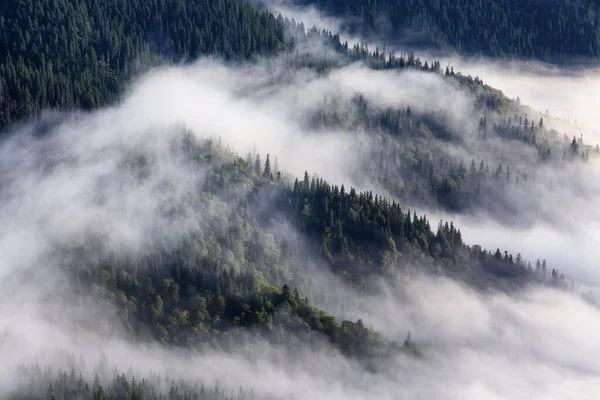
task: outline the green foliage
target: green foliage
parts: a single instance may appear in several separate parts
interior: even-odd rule
[[[262,170],[256,171],[243,160],[232,155],[210,141],[200,142],[186,132],[178,141],[182,145],[173,147],[174,152],[183,150],[188,162],[207,169],[207,175],[183,204],[172,204],[167,208],[174,230],[181,218],[196,220],[194,225],[175,246],[165,246],[168,240],[163,231],[149,232],[152,251],[133,259],[119,254],[103,254],[92,245],[103,241],[103,237],[85,237],[83,243],[64,250],[66,262],[63,266],[65,273],[72,278],[80,297],[77,303],[84,307],[89,299],[102,306],[99,310],[95,307],[85,312],[84,317],[72,316],[83,329],[109,334],[119,327],[118,320],[106,320],[106,315],[115,315],[122,325],[139,336],[150,330],[154,338],[163,344],[180,346],[200,351],[207,346],[224,346],[233,343],[230,338],[250,332],[266,335],[274,342],[286,343],[292,335],[304,341],[309,333],[325,337],[347,355],[362,358],[376,357],[396,345],[368,330],[356,330],[353,322],[338,320],[314,306],[287,284],[308,288],[311,279],[297,266],[305,264],[312,251],[297,251],[284,233],[276,234],[269,231],[273,224],[263,221],[265,207],[275,211],[280,201],[292,194],[285,179],[275,181]],[[349,242],[338,223],[338,231],[333,235],[332,266],[344,257],[350,257]],[[287,222],[293,222],[296,205],[292,203],[288,208],[281,208]]]

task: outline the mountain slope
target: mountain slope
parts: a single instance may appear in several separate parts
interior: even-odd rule
[[[295,0],[298,5],[315,5],[332,15],[344,18],[350,31],[364,33],[370,31],[385,35],[391,34],[390,39],[403,40],[407,31],[416,31],[431,43],[442,48],[449,46],[465,54],[482,54],[490,56],[536,58],[544,60],[568,60],[573,57],[596,57],[600,55],[599,4],[591,0],[554,0],[541,2],[536,0],[357,0]]]
[[[128,78],[137,71],[156,63],[156,57],[175,59],[196,58],[201,55],[216,54],[229,59],[245,60],[260,54],[271,54],[283,45],[283,25],[268,12],[260,12],[246,2],[239,0],[198,1],[190,2],[179,0],[144,1],[126,0],[104,1],[88,0],[82,1],[60,0],[50,2],[9,0],[0,4],[0,122],[0,127],[48,108],[68,109],[73,107],[89,109],[117,100]]]
[[[452,359],[469,366],[467,384],[480,379],[470,366],[481,364],[479,351],[502,356],[494,371],[506,371],[506,347],[523,354],[544,353],[543,347],[510,347],[534,321],[527,319],[540,310],[555,317],[548,307],[561,302],[570,313],[578,300],[552,259],[528,259],[516,251],[510,255],[501,239],[488,248],[464,239],[459,223],[424,216],[441,211],[490,216],[505,226],[513,222],[534,223],[549,215],[560,224],[573,216],[554,216],[562,201],[571,201],[572,191],[564,190],[547,202],[546,189],[568,181],[585,198],[587,168],[599,155],[584,139],[568,137],[551,128],[550,117],[526,108],[476,79],[411,54],[396,55],[361,44],[341,43],[339,36],[262,12],[241,1],[126,0],[102,2],[95,0],[41,2],[31,0],[0,6],[4,47],[0,46],[4,135],[0,141],[0,311],[8,329],[0,337],[0,348],[8,361],[0,365],[0,396],[15,398],[263,398],[245,389],[262,385],[262,393],[300,393],[302,398],[378,398],[414,383],[416,398],[426,386],[446,382],[440,364],[455,369]],[[61,346],[87,358],[56,359],[43,351]],[[130,77],[154,64],[167,65],[134,81],[127,96],[121,97]],[[104,359],[94,364],[105,349],[122,362],[110,372]],[[89,111],[37,117],[42,110],[54,107]],[[174,67],[171,61],[192,61],[204,54],[222,58]],[[337,374],[338,395],[331,396],[329,377]],[[228,377],[227,392],[211,377]],[[128,363],[146,368],[122,374]],[[543,358],[537,365],[568,365]],[[555,339],[542,319],[540,331]],[[316,375],[321,384],[308,391]],[[484,225],[481,230],[485,236],[495,233]],[[132,59],[148,64],[132,68]],[[17,370],[15,359],[28,365]]]

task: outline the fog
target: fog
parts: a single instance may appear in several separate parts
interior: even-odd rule
[[[443,380],[446,398],[586,398],[597,391],[598,365],[581,350],[589,344],[595,349],[600,342],[592,338],[586,343],[580,332],[593,332],[598,321],[598,310],[571,295],[543,289],[532,289],[517,300],[499,294],[482,297],[466,292],[453,282],[447,286],[420,286],[424,303],[431,304],[431,308],[413,313],[427,317],[445,312],[447,319],[432,319],[427,322],[412,320],[413,328],[421,323],[419,334],[439,343],[447,334],[453,338],[446,344],[453,349],[454,360],[438,360],[439,372],[443,370],[450,375],[422,380],[424,386],[435,386],[435,380]],[[600,164],[594,162],[580,170],[550,170],[545,172],[536,186],[537,194],[535,224],[515,229],[485,215],[466,216],[426,209],[429,219],[446,218],[454,220],[467,243],[477,243],[493,251],[497,246],[515,254],[519,252],[529,259],[547,258],[550,268],[558,268],[585,288],[600,284],[597,256],[600,235],[598,193]],[[532,108],[531,113],[544,117],[546,124],[569,136],[583,134],[584,142],[594,145],[600,140],[596,107],[600,102],[599,77],[597,68],[558,67],[534,62],[516,61],[504,62],[482,58],[468,59],[456,56],[442,58],[442,65],[450,64],[461,73],[481,77],[485,83],[501,90],[510,98],[519,98],[522,104]],[[380,329],[391,329],[397,335],[408,327],[397,321],[406,321],[409,307],[378,298],[373,302],[355,306],[354,318],[368,313],[368,320]],[[313,9],[285,8],[280,2],[271,6],[274,11],[306,20],[320,28],[336,30],[342,26],[340,20],[324,16]],[[445,398],[434,389],[420,398]],[[453,333],[462,332],[470,346],[465,344]],[[388,50],[404,51],[408,49],[388,46]],[[451,295],[445,290],[449,288],[457,291]],[[342,35],[343,40],[353,41],[351,37]],[[345,310],[354,309],[346,303]],[[585,327],[586,321],[590,321],[590,328]]]
[[[498,247],[514,253],[521,253],[531,260],[547,258],[554,267],[567,272],[570,278],[595,285],[600,284],[600,275],[597,271],[596,255],[600,233],[598,209],[600,196],[600,165],[595,160],[581,169],[562,166],[553,168],[528,163],[537,158],[534,153],[513,144],[497,141],[486,147],[474,140],[468,148],[455,148],[446,144],[447,151],[457,153],[465,160],[482,158],[499,162],[508,162],[514,170],[526,171],[537,176],[531,192],[509,194],[508,202],[516,208],[524,210],[520,218],[528,222],[517,228],[506,225],[502,219],[479,213],[468,216],[421,208],[434,221],[440,218],[454,220],[463,232],[468,243],[477,243],[494,251]],[[440,56],[441,65],[452,65],[457,72],[482,78],[485,83],[502,91],[508,98],[518,99],[527,108],[530,119],[544,118],[546,125],[569,137],[583,135],[583,142],[594,146],[600,142],[599,119],[596,108],[600,101],[600,74],[597,67],[587,66],[552,65],[534,61],[513,60],[509,61],[495,60],[483,57],[464,57],[455,54]],[[286,1],[268,1],[268,6],[274,13],[305,20],[309,26],[338,31],[343,27],[343,20],[326,15],[313,7],[297,7]],[[471,116],[468,107],[461,106],[452,110],[463,114],[458,130],[468,136],[469,128],[465,129],[465,123]],[[422,49],[415,54],[425,59],[436,59],[441,53],[433,49]],[[388,46],[388,51],[407,52],[411,49],[401,45]],[[353,43],[361,40],[342,33],[342,38]],[[370,40],[386,41],[385,36]],[[376,187],[377,191],[385,193],[385,188]]]
[[[563,120],[557,127],[571,136],[580,132],[585,134],[583,139],[594,144],[600,141],[599,121],[596,108],[600,101],[600,70],[595,67],[559,66],[530,61],[497,61],[484,58],[463,58],[454,56],[445,60],[463,73],[482,77],[486,83],[501,90],[510,98],[520,98],[521,102],[544,114],[548,111],[551,116]]]
[[[347,41],[350,46],[357,43],[367,45],[372,52],[377,46],[381,50],[385,48],[398,54],[407,54],[414,51],[423,57],[429,59],[437,59],[439,55],[448,54],[447,50],[442,51],[430,49],[429,44],[430,40],[424,35],[405,26],[401,35],[394,35],[393,41],[385,35],[394,31],[390,21],[385,14],[381,13],[377,16],[377,22],[379,33],[360,32],[360,34],[349,32],[349,25],[357,29],[363,21],[361,17],[347,17],[342,18],[325,14],[314,5],[299,5],[293,0],[250,0],[258,6],[266,8],[275,15],[280,15],[296,21],[302,21],[307,29],[314,27],[320,30],[326,30],[339,35],[342,43]]]
[[[165,208],[184,203],[204,174],[175,158],[169,146],[184,126],[200,138],[215,137],[243,156],[250,150],[276,155],[283,169],[299,177],[306,169],[337,184],[346,183],[361,189],[373,189],[374,184],[348,173],[349,166],[368,156],[375,132],[350,133],[339,130],[311,131],[306,120],[326,97],[336,97],[349,113],[349,101],[358,93],[380,108],[410,106],[417,113],[444,109],[451,114],[451,128],[468,142],[473,140],[473,111],[470,97],[440,77],[419,72],[374,72],[360,65],[350,65],[321,76],[305,70],[292,75],[280,60],[235,67],[208,58],[191,65],[155,69],[134,82],[121,103],[98,111],[49,117],[45,135],[39,136],[40,123],[25,123],[0,143],[0,320],[10,335],[0,349],[0,396],[15,385],[14,369],[19,363],[52,362],[52,356],[42,355],[57,348],[72,350],[94,363],[102,352],[122,370],[160,371],[190,379],[198,377],[209,383],[218,381],[235,391],[238,386],[255,389],[258,395],[294,396],[299,399],[403,399],[583,399],[600,392],[600,341],[591,333],[600,328],[600,311],[575,292],[530,286],[511,296],[500,292],[478,292],[448,278],[420,276],[403,277],[401,291],[381,282],[381,292],[375,296],[359,295],[332,275],[324,273],[333,297],[318,305],[339,317],[358,318],[400,344],[409,330],[422,351],[422,359],[394,356],[373,373],[329,348],[323,337],[315,337],[321,348],[288,350],[262,342],[245,344],[245,351],[185,355],[163,346],[136,346],[119,338],[106,339],[89,332],[73,331],[55,319],[63,312],[83,312],[64,304],[72,289],[57,267],[61,262],[54,248],[99,236],[107,250],[136,255],[149,251],[156,236],[167,237],[165,246],[173,246],[195,225],[182,214],[176,221],[166,218]],[[451,215],[468,243],[520,252],[531,259],[542,258],[582,284],[592,286],[600,283],[600,274],[596,271],[598,167],[594,162],[583,179],[576,168],[558,173],[554,190],[540,184],[539,215],[561,214],[554,220],[537,220],[533,227],[519,230],[483,216],[476,218]],[[520,96],[523,103],[571,115],[593,127],[592,107],[584,108],[585,90],[579,97],[572,93],[571,102],[555,102],[551,108],[541,89],[555,87],[535,76],[504,87],[514,70],[473,67],[485,81]],[[146,180],[134,180],[123,166],[142,153],[155,160]],[[587,78],[554,76],[566,87],[584,87]],[[448,149],[468,157],[477,156],[471,147]],[[197,218],[220,212],[208,206]],[[499,142],[493,150],[510,149],[510,144]],[[91,313],[95,305],[89,303],[82,311]]]
[[[180,214],[172,221],[168,210],[176,209],[195,195],[194,189],[204,178],[204,170],[194,170],[171,150],[173,141],[186,128],[198,136],[220,139],[239,154],[252,150],[277,156],[282,168],[298,176],[307,168],[334,182],[349,182],[347,166],[358,158],[360,143],[341,132],[327,130],[316,134],[307,131],[306,117],[327,95],[334,94],[346,100],[360,92],[380,106],[410,103],[417,110],[431,108],[421,90],[421,83],[438,96],[434,107],[456,107],[456,116],[463,115],[458,108],[468,105],[463,95],[441,80],[418,73],[376,73],[358,65],[348,66],[323,77],[306,71],[290,76],[280,62],[238,67],[226,66],[217,60],[204,59],[190,66],[158,68],[135,81],[121,103],[92,113],[54,114],[36,122],[25,122],[7,133],[0,146],[0,216],[1,292],[0,317],[10,336],[1,363],[4,390],[11,390],[12,370],[20,363],[44,362],[46,357],[39,352],[60,348],[82,352],[87,357],[97,360],[99,350],[115,355],[113,361],[122,366],[157,365],[151,361],[159,358],[158,370],[168,370],[167,357],[176,356],[161,350],[150,354],[131,349],[123,342],[103,341],[90,332],[70,329],[67,316],[117,318],[102,313],[92,299],[83,306],[73,303],[69,277],[59,271],[63,246],[94,246],[101,240],[102,251],[134,257],[148,252],[158,243],[171,248],[203,218],[219,211],[209,207],[194,212],[201,215]],[[152,160],[141,180],[135,167],[144,158]],[[213,377],[224,374],[217,364]],[[331,154],[344,154],[342,162]],[[203,365],[208,359],[202,358],[197,362]],[[262,377],[269,371],[258,369]],[[232,377],[238,383],[242,377],[236,375]],[[251,375],[246,381],[255,382]]]
[[[346,41],[350,44],[359,43],[365,43],[374,48],[373,43],[361,37],[350,34],[343,29],[344,20],[330,16],[326,16],[314,6],[295,6],[292,1],[286,0],[252,0],[253,3],[266,8],[275,15],[281,15],[286,18],[293,19],[298,22],[302,22],[307,30],[314,27],[320,30],[325,30],[330,31],[335,34],[339,34],[342,43]]]
[[[500,242],[510,252],[519,252],[531,258],[546,257],[556,267],[567,272],[573,279],[593,285],[600,284],[600,275],[597,270],[597,250],[600,236],[599,193],[600,164],[593,160],[585,169],[569,172],[552,170],[547,176],[553,183],[540,186],[537,223],[527,229],[512,229],[483,217],[477,220],[451,215],[444,216],[454,219],[461,228],[467,240],[495,249]],[[498,61],[482,58],[468,59],[455,56],[446,60],[462,73],[481,77],[485,83],[502,90],[508,97],[520,99],[521,103],[531,107],[530,118],[534,113],[544,117],[545,124],[570,137],[583,135],[583,141],[594,146],[600,141],[599,121],[596,107],[600,102],[600,76],[596,67],[575,67],[550,65],[531,61]]]
[[[365,320],[389,334],[399,335],[410,328],[416,341],[430,351],[425,357],[426,361],[409,367],[416,369],[407,373],[412,383],[407,385],[424,398],[584,398],[597,389],[598,362],[582,349],[586,348],[593,352],[600,344],[595,338],[578,338],[589,322],[589,330],[598,323],[600,315],[597,309],[571,294],[542,288],[532,288],[512,297],[502,293],[480,294],[448,279],[416,276],[407,287],[400,304],[392,292],[370,299],[349,300],[345,307],[370,315]]]
[[[544,116],[547,110],[551,116],[562,121],[554,121],[557,129],[571,135],[584,133],[587,141],[595,144],[600,141],[599,121],[597,115],[596,108],[600,101],[600,69],[592,64],[582,66],[549,64],[532,60],[497,60],[484,57],[466,57],[453,53],[449,49],[415,48],[397,41],[390,43],[385,34],[365,39],[345,32],[343,28],[346,20],[325,14],[313,6],[295,6],[291,0],[255,0],[264,5],[276,15],[278,14],[304,22],[307,28],[315,26],[319,29],[324,29],[339,33],[342,41],[346,41],[350,44],[364,42],[373,50],[378,44],[387,42],[387,51],[394,51],[398,54],[414,51],[423,59],[431,60],[438,59],[442,65],[452,65],[457,72],[481,77],[485,83],[503,91],[508,98],[520,98],[521,102]]]
[[[533,288],[512,298],[502,293],[481,294],[447,279],[419,276],[406,286],[402,302],[392,292],[372,298],[350,296],[346,298],[357,314],[364,313],[370,316],[364,320],[392,337],[405,334],[410,329],[416,342],[424,350],[424,356],[417,360],[402,356],[395,357],[378,366],[378,373],[367,372],[358,364],[326,349],[310,349],[300,346],[292,350],[274,346],[262,341],[241,345],[235,353],[213,352],[189,357],[157,346],[136,347],[117,340],[94,341],[76,340],[35,320],[25,321],[31,326],[44,329],[46,339],[23,342],[25,336],[19,337],[19,345],[4,351],[2,367],[6,370],[6,359],[40,361],[38,350],[52,351],[54,347],[62,346],[86,357],[87,366],[97,361],[102,350],[111,365],[119,365],[119,372],[126,372],[130,365],[140,378],[150,371],[168,373],[169,378],[200,379],[208,385],[217,382],[234,394],[239,386],[254,390],[257,396],[271,395],[301,399],[392,399],[396,398],[483,399],[574,399],[589,398],[600,389],[597,377],[600,372],[600,364],[596,357],[600,344],[593,335],[584,333],[600,328],[600,311],[572,294],[551,289]],[[3,378],[10,378],[11,374],[3,374]]]

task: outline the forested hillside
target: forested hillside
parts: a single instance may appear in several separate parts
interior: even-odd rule
[[[410,108],[384,108],[373,105],[361,95],[352,100],[352,112],[343,111],[344,106],[329,98],[313,119],[316,129],[341,128],[349,132],[365,131],[377,132],[378,141],[369,149],[370,153],[354,172],[357,177],[365,173],[403,203],[436,209],[440,208],[466,213],[481,209],[503,218],[508,222],[514,218],[523,222],[536,206],[529,209],[521,202],[514,202],[515,196],[536,198],[536,179],[546,179],[543,171],[557,165],[584,165],[600,155],[600,148],[584,142],[582,137],[570,137],[544,125],[544,116],[536,120],[531,119],[515,103],[495,94],[491,88],[485,86],[478,80],[448,72],[445,79],[456,79],[471,90],[471,98],[480,117],[479,121],[463,121],[458,131],[451,128],[451,116],[443,109],[417,114]],[[456,146],[466,149],[472,158],[460,157],[448,150],[448,146]],[[512,154],[509,145],[527,152],[527,156]],[[465,139],[462,131],[473,131],[473,139]],[[504,154],[493,154],[499,147]],[[498,141],[508,146],[500,146]]]
[[[600,56],[599,4],[591,0],[551,0],[547,1],[529,0],[303,0],[295,0],[295,4],[317,6],[330,14],[344,18],[350,31],[363,33],[376,32],[403,42],[408,31],[415,31],[423,35],[424,41],[440,47],[450,46],[462,53],[506,57],[520,57],[567,61],[575,56],[594,57]],[[360,22],[356,23],[352,17],[359,17]]]
[[[573,216],[559,215],[546,190],[572,180],[581,197],[587,196],[586,168],[600,156],[600,148],[579,136],[552,129],[552,117],[526,107],[475,77],[465,75],[437,61],[342,41],[339,35],[260,10],[242,0],[7,0],[0,5],[0,260],[0,319],[6,317],[6,330],[0,336],[0,353],[12,351],[8,362],[0,363],[0,395],[12,399],[228,399],[287,398],[291,396],[263,396],[279,372],[298,380],[304,391],[313,378],[301,365],[319,363],[317,353],[335,361],[345,379],[336,388],[360,386],[359,398],[367,397],[371,385],[388,397],[389,373],[426,385],[445,379],[420,373],[439,357],[468,352],[473,341],[461,323],[485,337],[485,351],[525,333],[510,330],[519,318],[511,313],[513,295],[525,306],[529,300],[572,294],[573,286],[547,255],[531,249],[531,260],[499,240],[490,248],[465,240],[458,224],[424,214],[481,215],[505,226],[548,220],[560,224]],[[300,4],[315,4],[335,15],[362,17],[352,30],[379,29],[380,16],[386,15],[398,36],[407,28],[419,30],[438,46],[450,45],[469,53],[542,58],[600,54],[595,4],[579,1],[541,6],[533,1],[309,1]],[[116,368],[109,369],[105,359],[91,366],[74,354],[54,364],[47,355],[31,354],[27,341],[35,348],[59,347],[55,333],[64,334],[67,349],[81,349],[97,340],[108,348],[125,349]],[[194,371],[185,361],[216,355],[248,359],[253,376],[233,387],[195,377],[203,374],[236,376],[238,365],[212,370],[211,361]],[[123,372],[127,363],[140,365],[156,348],[189,376],[179,378],[166,361],[151,373]],[[322,165],[316,155],[320,146],[333,149]],[[514,316],[504,327],[496,324],[495,314]],[[216,56],[219,61],[192,64],[203,56]],[[430,310],[434,323],[425,322],[419,310]],[[155,66],[167,66],[155,74],[141,75]],[[247,387],[263,384],[262,396]],[[446,305],[456,298],[461,302],[458,308]],[[329,172],[344,179],[323,179]],[[424,280],[430,290],[418,293]],[[261,351],[276,348],[267,358]],[[43,113],[58,110],[52,118]]]

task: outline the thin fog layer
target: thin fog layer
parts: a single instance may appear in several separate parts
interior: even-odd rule
[[[357,44],[363,44],[372,50],[385,48],[398,54],[403,53],[407,54],[415,50],[423,56],[432,54],[443,53],[438,51],[433,52],[428,50],[424,44],[430,42],[424,35],[409,28],[405,28],[401,35],[395,35],[392,41],[385,33],[395,31],[385,13],[380,13],[377,17],[377,22],[381,33],[360,32],[360,36],[349,32],[348,24],[359,26],[363,23],[363,18],[359,16],[347,16],[341,18],[324,13],[318,7],[309,4],[299,5],[297,1],[291,0],[251,0],[259,6],[265,7],[275,15],[281,15],[285,18],[301,21],[307,29],[316,28],[320,30],[326,30],[339,35],[342,43],[347,41],[350,46]],[[417,50],[413,48],[415,43],[421,44]]]
[[[521,102],[544,114],[548,112],[551,116],[562,120],[558,126],[569,133],[576,134],[583,133],[586,141],[594,143],[600,142],[600,119],[597,112],[597,106],[600,102],[600,70],[596,67],[562,67],[535,62],[515,61],[496,61],[488,59],[467,59],[456,57],[447,59],[458,71],[475,76],[479,76],[488,84],[503,91],[510,98],[519,98]]]
[[[347,41],[350,44],[365,42],[363,38],[351,35],[344,31],[343,26],[344,21],[338,18],[326,16],[313,6],[298,6],[293,4],[293,1],[285,0],[251,0],[256,4],[266,8],[275,15],[280,15],[291,20],[303,23],[306,29],[317,28],[319,31],[326,30],[340,35],[341,42]]]

